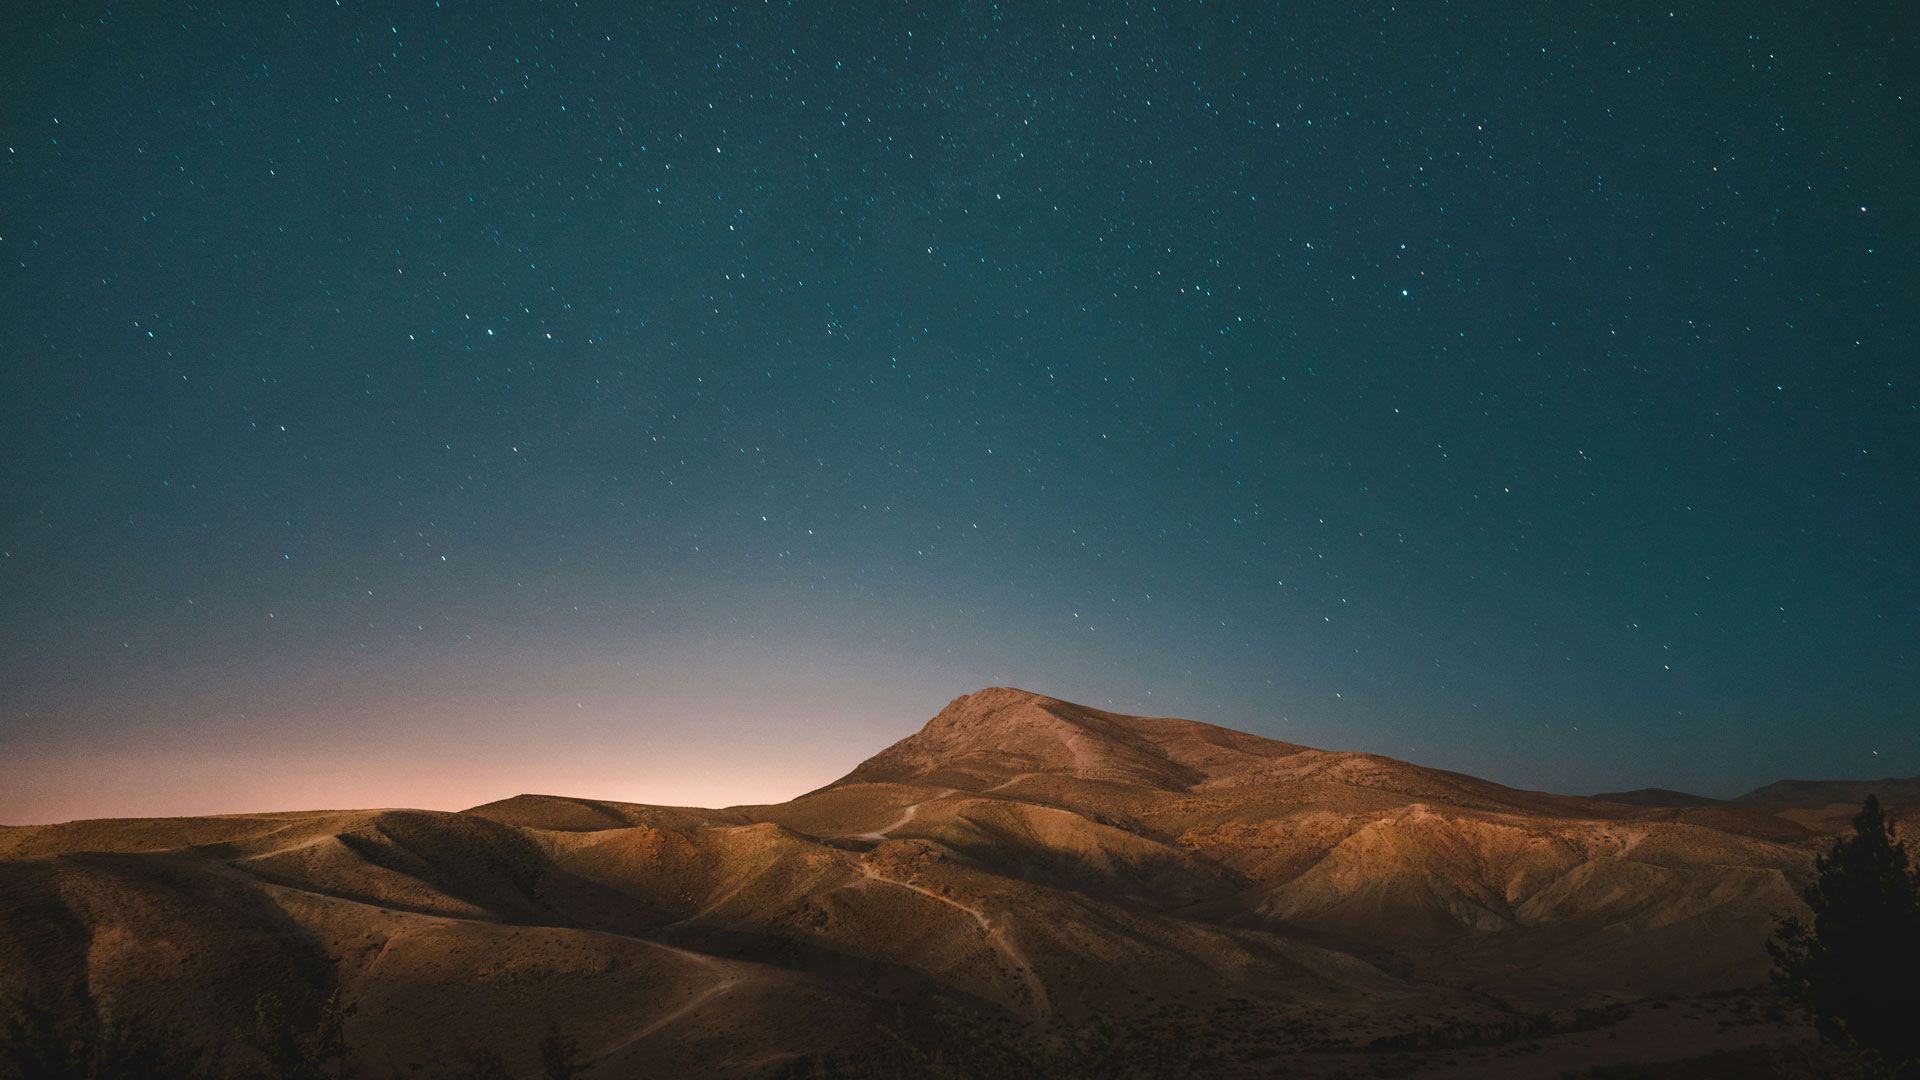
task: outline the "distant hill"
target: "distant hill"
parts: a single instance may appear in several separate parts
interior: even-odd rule
[[[1920,802],[1920,776],[1863,781],[1835,780],[1820,781],[1785,780],[1766,785],[1730,800],[1733,804],[1744,807],[1773,810],[1822,807],[1838,803],[1858,805],[1871,793],[1883,804],[1891,806]]]
[[[1671,808],[1702,807],[1724,805],[1724,801],[1663,788],[1644,788],[1630,791],[1600,793],[1591,797],[1596,800],[1637,806]]]

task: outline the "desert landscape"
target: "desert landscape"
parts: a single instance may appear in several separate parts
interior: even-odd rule
[[[1270,1078],[1920,1080],[1920,845],[1920,737],[1920,287],[1915,6],[1265,3],[322,3],[6,5],[0,51],[0,1080],[1250,1080]]]
[[[1002,686],[959,697],[921,728],[825,787],[784,803],[696,810],[530,793],[452,813],[392,808],[71,823],[0,828],[0,997],[147,1025],[210,1051],[209,1071],[250,1068],[236,1034],[255,1022],[264,994],[318,1016],[332,1001],[356,1076],[542,1075],[541,1041],[566,1045],[582,1077],[740,1077],[830,1075],[902,1040],[935,1039],[942,1016],[977,1017],[1016,1038],[1046,1039],[1094,1025],[1177,1044],[1182,1064],[1200,1076],[1551,1076],[1641,1062],[1794,1052],[1812,1033],[1768,993],[1765,942],[1781,918],[1798,914],[1814,864],[1871,789],[1911,829],[1920,781],[1775,784],[1729,802],[1655,789],[1582,797],[1526,791],[1366,753],[1323,751],[1187,720],[1114,714]]]

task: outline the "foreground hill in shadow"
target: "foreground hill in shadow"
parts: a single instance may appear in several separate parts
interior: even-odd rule
[[[1525,791],[1375,755],[1318,750],[1190,721],[1117,715],[1006,687],[960,697],[925,726],[826,787],[786,803],[708,811],[528,794],[456,813],[377,809],[0,828],[0,991],[60,1002],[84,986],[100,1010],[141,1016],[213,1045],[242,1025],[261,992],[334,995],[355,1005],[346,1033],[366,1074],[410,1076],[490,1051],[514,1076],[539,1072],[533,1047],[554,1029],[577,1042],[589,1076],[750,1077],[809,1058],[874,1048],[946,1007],[1020,1023],[1075,1025],[1097,1015],[1173,1025],[1216,1075],[1257,1075],[1278,1057],[1308,1076],[1348,1069],[1355,1051],[1447,1050],[1519,1040],[1570,1047],[1605,1019],[1616,1040],[1565,1059],[1583,1067],[1621,1058],[1640,1029],[1659,1045],[1710,1053],[1798,1033],[1758,1023],[1754,1004],[1739,1023],[1702,1011],[1644,1012],[1656,1000],[1725,1001],[1765,979],[1764,940],[1779,917],[1799,913],[1823,818],[1773,813],[1754,799],[1582,798]]]

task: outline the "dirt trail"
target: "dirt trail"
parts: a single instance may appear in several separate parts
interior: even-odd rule
[[[858,866],[866,880],[877,881],[909,890],[965,912],[976,922],[1008,969],[1022,980],[1037,1010],[1044,1015],[1050,1012],[1050,1003],[1044,986],[1025,955],[1002,928],[998,927],[984,911],[910,882],[887,876],[863,860]],[[928,803],[960,794],[959,789],[948,788],[908,806],[899,818],[881,829],[849,835],[853,838],[878,842],[889,838],[891,833],[914,820],[920,807]],[[1016,776],[997,787],[1003,787],[1022,777]]]
[[[719,976],[718,981],[695,995],[677,1008],[653,1020],[624,1038],[613,1043],[592,1057],[590,1063],[596,1065],[691,1013],[713,999],[733,989],[748,978],[737,971],[726,971],[717,959],[681,950],[674,950],[704,963]]]
[[[885,875],[868,863],[862,862],[858,866],[865,878],[904,888],[965,912],[977,923],[986,936],[989,944],[1000,956],[1008,969],[1022,980],[1038,1013],[1045,1016],[1052,1011],[1044,985],[1024,953],[1003,929],[995,925],[984,911],[913,883]]]
[[[1078,729],[1071,729],[1064,739],[1066,746],[1073,758],[1073,774],[1082,779],[1090,779],[1091,755],[1088,748],[1086,734]]]
[[[300,841],[266,851],[243,856],[233,861],[235,863],[285,854],[302,849],[319,846],[329,841],[338,840],[337,835],[325,832]]]
[[[900,818],[881,829],[854,834],[850,838],[877,841],[886,839],[891,833],[914,819],[919,808],[929,802],[957,794],[957,789],[947,788],[935,795],[908,806]]]

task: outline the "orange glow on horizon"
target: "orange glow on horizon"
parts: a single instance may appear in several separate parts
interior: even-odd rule
[[[664,805],[716,807],[783,801],[825,784],[850,770],[856,762],[828,763],[825,755],[801,756],[788,747],[755,760],[743,752],[733,761],[717,750],[712,755],[649,753],[632,762],[563,752],[541,757],[510,755],[497,760],[441,760],[424,768],[418,760],[315,755],[300,758],[202,753],[151,754],[115,752],[21,760],[0,798],[0,825],[33,825],[88,818],[175,817],[329,809],[405,808],[454,811],[526,793]]]

